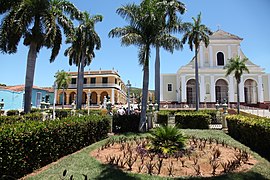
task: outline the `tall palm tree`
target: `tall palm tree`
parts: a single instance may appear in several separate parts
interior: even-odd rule
[[[18,44],[22,37],[24,40],[23,44],[29,47],[27,62],[25,84],[25,97],[24,112],[27,113],[30,111],[31,105],[32,90],[34,78],[34,74],[37,55],[43,46],[53,49],[50,58],[50,62],[54,61],[59,52],[62,40],[62,35],[61,26],[65,35],[71,34],[73,28],[73,24],[71,20],[75,17],[79,18],[80,14],[76,7],[71,3],[65,0],[14,0],[10,1],[4,0],[0,0],[0,14],[4,15],[0,28],[0,48],[2,53],[7,53],[9,54],[16,53]],[[66,15],[70,15],[70,19],[68,16]]]
[[[62,89],[62,109],[64,109],[65,95],[64,97],[65,91],[68,87],[69,83],[70,85],[71,79],[71,75],[63,70],[59,71],[55,74],[56,81],[55,79],[55,81],[57,85],[57,89],[60,90],[58,89]]]
[[[121,37],[121,44],[127,46],[134,45],[139,48],[138,58],[139,60],[139,64],[143,66],[143,87],[141,116],[140,120],[139,131],[146,131],[146,115],[147,101],[149,81],[149,67],[150,49],[155,43],[155,39],[160,35],[160,31],[163,30],[161,21],[162,14],[163,12],[157,10],[156,6],[152,5],[151,0],[144,0],[140,5],[130,4],[121,7],[117,9],[117,13],[126,20],[128,21],[129,25],[123,27],[119,27],[112,29],[109,33],[109,37]],[[164,37],[159,37],[165,39],[165,34]]]
[[[181,24],[182,24],[178,19],[177,12],[183,15],[186,10],[185,6],[182,2],[175,0],[153,0],[154,2],[152,3],[157,3],[157,5],[164,13],[162,18],[163,22],[161,21],[163,23],[164,29],[164,33],[173,32],[177,31],[181,32]],[[158,105],[158,109],[159,111],[160,101],[160,49],[161,43],[163,43],[158,37],[156,40],[156,49],[155,70],[155,98]],[[180,42],[176,41],[171,41],[168,45],[166,49],[167,49],[172,53],[174,49],[177,49],[182,48],[182,44]]]
[[[248,58],[245,58],[241,59],[240,56],[237,56],[237,57],[229,59],[229,63],[227,63],[224,67],[225,70],[226,68],[226,72],[225,76],[230,76],[228,75],[233,74],[236,80],[237,84],[237,112],[239,115],[240,111],[240,98],[239,89],[239,85],[241,81],[242,74],[245,72],[249,73],[249,70],[247,66],[246,65],[247,60],[248,62]]]
[[[208,28],[203,24],[201,24],[201,13],[199,13],[196,20],[193,16],[192,18],[193,20],[193,24],[191,23],[186,23],[184,24],[185,28],[185,32],[183,36],[182,41],[185,45],[186,41],[188,41],[189,46],[192,52],[193,50],[193,46],[195,46],[195,71],[196,91],[196,111],[200,110],[199,109],[199,101],[200,103],[199,96],[199,86],[198,67],[198,63],[197,59],[198,49],[201,42],[203,42],[206,47],[208,46],[209,42],[209,35],[213,34],[212,33],[210,29]]]
[[[69,63],[70,65],[74,64],[79,67],[78,68],[77,89],[77,109],[81,109],[82,103],[83,88],[84,78],[84,69],[86,65],[89,66],[92,60],[95,56],[94,49],[99,50],[101,47],[101,42],[100,38],[96,32],[95,29],[95,24],[102,21],[102,16],[100,15],[96,15],[91,17],[88,12],[83,12],[82,20],[81,21],[80,25],[75,29],[75,33],[68,37],[66,42],[71,44],[71,46],[67,49],[66,50],[64,54],[69,57]]]

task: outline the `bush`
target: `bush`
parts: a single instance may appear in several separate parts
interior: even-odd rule
[[[151,144],[150,146],[151,150],[155,152],[156,153],[168,154],[172,154],[184,148],[185,146],[185,141],[186,139],[179,129],[175,127],[167,126],[160,126],[162,127],[155,128],[151,133]]]
[[[110,127],[110,122],[107,117],[97,116],[86,116],[78,117],[74,116],[62,120],[46,121],[43,122],[39,121],[34,121],[28,120],[22,123],[21,122],[12,124],[3,124],[0,127],[0,157],[0,178],[3,174],[19,178],[27,174],[64,156],[80,149],[106,137]]]
[[[180,128],[182,128],[187,129],[185,128],[194,129],[209,129],[209,125],[211,120],[211,116],[208,114],[203,113],[199,112],[198,113],[192,112],[194,113],[177,113],[175,117],[175,124]]]
[[[19,115],[19,111],[17,110],[8,110],[6,114],[8,115],[6,116],[10,116]]]
[[[42,119],[42,114],[40,113],[32,113],[23,115],[19,116],[17,115],[11,116],[0,116],[0,125],[3,124],[12,124],[20,122],[25,122],[31,120],[41,121]]]
[[[120,115],[117,114],[113,115],[113,132],[117,133],[134,132],[138,132],[139,130],[140,115],[134,115],[136,114],[128,115]]]
[[[158,111],[157,118],[157,123],[162,125],[167,126],[168,124],[168,120],[170,112],[168,111],[160,111],[159,113]]]
[[[261,117],[250,117],[239,115],[232,115],[226,117],[228,126],[228,131],[230,136],[231,136],[242,143],[248,146],[253,150],[260,154],[262,156],[269,160],[270,160],[270,143],[269,145],[270,139],[270,119]]]

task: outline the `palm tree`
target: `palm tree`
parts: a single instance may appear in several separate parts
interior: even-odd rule
[[[205,45],[207,47],[209,43],[209,35],[213,34],[212,33],[211,30],[201,23],[201,13],[199,13],[196,20],[193,16],[192,18],[194,22],[193,23],[186,23],[184,24],[185,28],[185,32],[182,39],[182,42],[185,44],[188,39],[189,48],[190,46],[191,51],[193,51],[193,46],[195,46],[195,72],[196,90],[196,111],[200,110],[199,109],[199,101],[200,103],[199,96],[199,86],[198,67],[198,63],[197,59],[198,49],[201,42],[203,42]]]
[[[112,29],[109,33],[109,37],[121,37],[121,44],[127,46],[134,45],[139,48],[138,58],[139,60],[139,64],[143,66],[143,87],[141,116],[140,120],[139,131],[146,131],[146,115],[147,101],[149,81],[149,67],[150,47],[155,44],[155,40],[159,34],[161,27],[160,18],[156,17],[162,17],[161,14],[163,12],[157,12],[150,0],[144,0],[140,5],[130,4],[124,6],[117,9],[117,13],[122,17],[129,22],[129,25],[125,26],[121,28],[119,27]],[[156,14],[160,13],[159,16]]]
[[[239,115],[240,111],[240,98],[239,89],[239,85],[241,81],[241,77],[243,73],[244,72],[245,72],[249,73],[249,69],[247,68],[246,63],[248,60],[248,58],[245,58],[241,59],[240,56],[237,56],[237,57],[229,59],[229,63],[227,63],[224,67],[225,70],[226,68],[226,72],[225,76],[228,76],[233,73],[234,76],[236,80],[237,84],[237,112]]]
[[[16,53],[18,44],[22,37],[24,40],[23,44],[29,47],[27,62],[25,84],[25,97],[24,112],[27,113],[30,111],[31,105],[32,90],[34,78],[34,74],[37,55],[41,48],[44,46],[53,49],[50,58],[50,62],[54,61],[59,52],[62,40],[62,35],[61,26],[65,35],[67,35],[71,33],[73,29],[73,22],[65,15],[71,15],[72,20],[74,17],[79,18],[80,14],[76,7],[71,3],[65,0],[13,0],[15,1],[0,0],[0,14],[4,15],[0,28],[0,48],[3,53],[7,53],[9,54]]]
[[[56,81],[55,79],[55,81],[57,85],[57,87],[58,91],[61,87],[62,91],[62,109],[64,109],[65,95],[64,97],[65,91],[66,88],[67,90],[69,83],[70,85],[71,79],[71,75],[63,70],[59,71],[55,74]]]
[[[164,33],[173,32],[176,30],[181,32],[181,24],[178,19],[177,14],[178,11],[180,14],[184,14],[185,10],[186,10],[185,6],[182,2],[175,0],[158,0],[155,2],[157,0],[152,0],[155,1],[152,3],[157,3],[157,4],[161,10],[162,11],[164,12],[162,19],[163,19],[164,27]],[[160,47],[163,42],[158,38],[156,40],[156,49],[155,70],[155,95],[156,101],[158,105],[158,109],[159,111],[160,101]],[[168,43],[166,49],[167,50],[169,50],[172,54],[174,49],[178,49],[181,48],[182,50],[182,44],[177,39],[176,41],[170,41],[169,45]]]
[[[71,46],[64,52],[65,56],[69,56],[69,63],[70,65],[74,64],[78,66],[77,90],[77,109],[81,109],[82,103],[83,88],[84,76],[84,69],[86,65],[89,66],[92,60],[95,56],[94,49],[95,49],[99,50],[101,46],[101,42],[100,38],[96,32],[95,29],[95,23],[103,21],[102,20],[102,16],[98,15],[96,15],[92,17],[90,17],[89,13],[83,11],[81,23],[75,30],[75,33],[71,35],[67,38],[67,43],[71,43]]]

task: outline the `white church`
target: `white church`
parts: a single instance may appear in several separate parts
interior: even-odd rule
[[[201,42],[198,53],[199,79],[199,87],[200,91],[199,95],[201,104],[214,104],[217,102],[223,102],[225,98],[226,101],[232,104],[237,102],[237,84],[233,75],[225,77],[226,70],[222,68],[228,63],[228,59],[233,57],[240,56],[241,59],[246,57],[240,48],[240,44],[243,39],[237,36],[221,30],[218,30],[209,37],[210,42],[207,48]],[[161,74],[161,92],[160,97],[161,103],[168,103],[195,104],[195,58],[193,58],[187,65],[180,67],[178,71],[174,74]],[[266,107],[270,102],[270,74],[266,74],[262,68],[249,60],[246,64],[250,72],[251,73],[243,73],[240,86],[240,100],[241,104],[260,107]]]

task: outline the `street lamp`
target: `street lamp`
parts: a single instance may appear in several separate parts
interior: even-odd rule
[[[90,89],[88,89],[87,98],[88,114],[89,115],[90,111],[89,113],[90,109],[90,102],[91,94]]]
[[[130,115],[130,91],[131,85],[129,79],[126,85],[128,92],[127,97],[128,95],[127,99],[128,97],[128,115]]]
[[[55,121],[55,107],[57,95],[57,82],[55,81],[53,86],[54,90],[54,94],[53,107],[53,118]]]
[[[0,103],[0,110],[2,110],[4,106],[4,100],[2,99]]]

